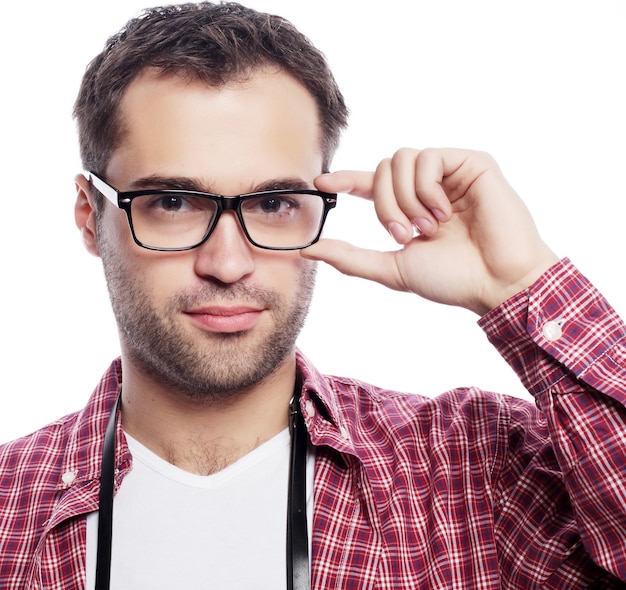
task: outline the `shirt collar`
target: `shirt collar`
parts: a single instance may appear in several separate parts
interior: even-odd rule
[[[64,458],[60,487],[66,488],[78,483],[100,478],[102,448],[108,419],[120,391],[122,379],[122,363],[119,357],[111,365],[92,394],[86,406],[79,413],[70,434]],[[310,436],[312,444],[330,446],[338,451],[355,454],[350,425],[341,409],[342,406],[337,389],[333,386],[334,380],[320,373],[298,349],[296,355],[297,367],[302,379],[301,407]],[[123,432],[119,416],[117,421],[116,462],[118,469],[130,468],[131,456]]]
[[[316,446],[327,445],[341,452],[357,454],[354,447],[354,434],[351,422],[347,420],[342,398],[346,398],[345,391],[341,393],[335,385],[337,379],[322,375],[298,349],[296,355],[297,367],[302,379],[301,409],[308,429],[312,444]]]
[[[70,433],[63,462],[62,481],[61,487],[65,487],[82,482],[99,478],[101,471],[101,460],[104,437],[110,413],[120,392],[121,384],[121,359],[117,358],[111,365],[92,394],[84,408],[78,413],[77,418]],[[130,457],[127,445],[122,432],[121,422],[118,418],[117,431],[117,464]]]

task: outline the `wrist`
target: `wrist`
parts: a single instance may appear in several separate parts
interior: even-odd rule
[[[492,289],[485,292],[483,296],[474,310],[482,316],[499,306],[507,300],[515,295],[524,291],[530,287],[538,280],[552,267],[560,261],[559,257],[553,252],[546,248],[546,250],[542,255],[530,268],[519,273],[514,281],[495,281]]]

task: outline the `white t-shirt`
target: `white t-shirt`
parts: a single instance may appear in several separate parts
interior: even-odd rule
[[[126,477],[114,501],[111,579],[111,590],[214,590],[258,589],[277,590],[286,586],[286,523],[290,437],[286,429],[220,472],[207,476],[189,473],[170,464],[127,435],[129,447],[134,458],[133,469]],[[95,574],[98,513],[87,516],[87,590],[95,589]],[[307,460],[307,507],[310,539],[312,508],[313,453],[309,452]]]

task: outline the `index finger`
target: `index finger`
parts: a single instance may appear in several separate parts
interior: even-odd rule
[[[374,178],[374,172],[346,170],[341,170],[335,172],[323,174],[314,179],[314,183],[318,190],[336,193],[344,193],[360,197],[369,200],[373,200]]]

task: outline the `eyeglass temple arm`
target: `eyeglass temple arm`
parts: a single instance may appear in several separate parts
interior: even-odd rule
[[[86,175],[88,181],[91,182],[96,189],[97,190],[110,201],[118,207],[118,192],[112,187],[105,182],[92,172],[87,172]]]

